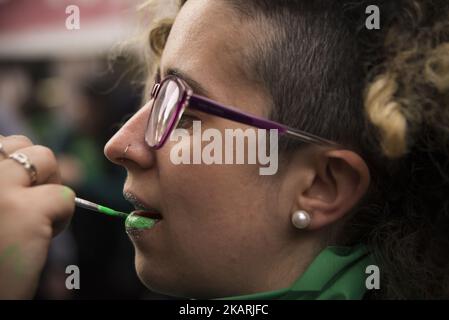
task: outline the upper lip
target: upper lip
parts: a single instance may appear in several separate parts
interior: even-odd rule
[[[125,191],[123,194],[124,198],[134,206],[136,210],[147,211],[149,211],[160,214],[160,210],[156,209],[157,208],[152,207],[146,203],[145,203],[133,193],[129,191]]]

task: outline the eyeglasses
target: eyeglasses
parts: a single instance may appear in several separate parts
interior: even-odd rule
[[[340,145],[334,142],[297,129],[294,129],[279,123],[258,117],[241,111],[233,107],[222,105],[212,100],[202,96],[194,94],[193,91],[185,81],[173,75],[169,75],[159,83],[155,83],[151,91],[152,104],[145,134],[145,139],[147,143],[151,148],[158,149],[162,147],[170,136],[173,130],[177,127],[178,123],[187,107],[206,113],[258,128],[268,130],[273,129],[277,129],[280,135],[286,135],[300,140],[304,142],[319,145],[336,147]]]

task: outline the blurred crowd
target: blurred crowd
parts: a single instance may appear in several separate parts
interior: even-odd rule
[[[50,147],[58,157],[63,183],[75,189],[77,196],[127,212],[131,209],[121,195],[125,174],[124,170],[108,162],[103,153],[103,146],[120,126],[138,107],[141,101],[140,93],[141,89],[134,80],[126,76],[128,67],[117,62],[111,66],[107,58],[97,59],[76,61],[1,61],[0,66],[0,131],[1,135],[23,134],[31,138],[34,143]],[[101,216],[78,208],[69,228],[54,240],[50,249],[49,259],[42,277],[37,297],[41,299],[98,298],[143,298],[148,294],[137,278],[133,265],[133,248],[124,231],[123,221]],[[66,266],[76,264],[80,269],[80,290],[67,290],[65,286]]]
[[[97,0],[93,1],[77,0],[0,0],[0,135],[27,135],[34,143],[44,145],[52,149],[58,158],[63,183],[71,187],[79,197],[125,212],[132,211],[131,206],[123,199],[122,190],[126,173],[124,169],[109,162],[103,154],[104,145],[142,103],[142,85],[137,53],[132,53],[131,47],[123,46],[139,32],[136,12],[141,0]],[[69,228],[52,241],[48,262],[43,273],[36,298],[41,299],[65,299],[116,298],[127,299],[168,298],[151,293],[139,282],[134,267],[134,250],[125,232],[123,219],[104,216],[77,208]],[[78,265],[80,272],[80,290],[68,290],[65,285],[67,265]],[[67,27],[67,20],[80,26],[74,30]],[[77,7],[78,14],[73,16],[69,8]],[[151,17],[143,16],[144,24],[150,23]]]

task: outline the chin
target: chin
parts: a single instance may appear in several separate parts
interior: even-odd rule
[[[169,296],[178,297],[185,297],[180,291],[180,284],[173,275],[177,273],[168,271],[167,268],[162,268],[156,263],[152,261],[148,261],[148,258],[147,258],[141,254],[139,254],[136,249],[135,263],[135,267],[138,277],[143,284],[150,290],[157,293]]]
[[[135,261],[135,266],[138,277],[143,284],[150,290],[156,293],[179,298],[202,299],[208,299],[222,296],[220,295],[211,295],[211,288],[207,287],[198,287],[198,283],[202,282],[187,278],[176,271],[170,272],[167,267],[162,267],[153,261],[148,261],[148,258],[136,252]],[[192,286],[188,285],[192,282]]]

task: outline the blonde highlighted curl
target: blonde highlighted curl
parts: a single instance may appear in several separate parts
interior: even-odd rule
[[[404,155],[413,145],[430,150],[436,148],[447,147],[449,132],[449,13],[445,12],[441,17],[441,21],[425,21],[431,9],[429,1],[409,1],[408,7],[403,8],[405,18],[394,22],[390,27],[385,38],[384,49],[386,53],[386,59],[384,63],[384,72],[375,77],[374,81],[367,86],[365,98],[365,109],[369,119],[379,129],[381,146],[385,155],[391,158],[398,158]],[[431,127],[431,135],[426,134]]]

